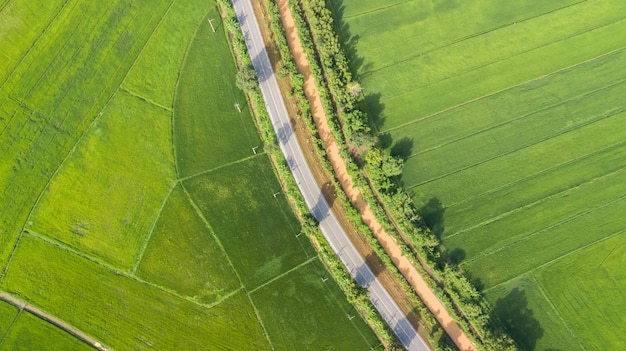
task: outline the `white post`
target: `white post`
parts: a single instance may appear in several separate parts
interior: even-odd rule
[[[252,147],[252,150],[255,155],[257,154],[256,151],[256,149],[260,146],[255,146],[257,147]]]
[[[213,32],[215,33],[215,29],[212,23],[212,21],[215,19],[208,19],[208,21],[210,25]]]
[[[273,194],[274,198],[277,198],[277,195],[281,194],[279,193],[281,192],[277,192]]]
[[[240,106],[239,103],[235,103],[234,105],[239,112],[241,112]]]

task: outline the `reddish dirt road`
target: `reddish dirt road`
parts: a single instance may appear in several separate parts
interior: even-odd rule
[[[416,291],[419,296],[460,350],[476,350],[476,348],[447,311],[445,307],[433,292],[416,269],[402,253],[400,248],[377,220],[370,207],[361,195],[359,189],[354,187],[345,163],[341,156],[340,151],[328,125],[321,100],[317,91],[315,81],[311,74],[308,61],[302,48],[294,23],[292,15],[287,5],[287,0],[276,0],[284,27],[287,35],[287,40],[295,59],[298,70],[305,77],[304,92],[311,106],[312,113],[320,135],[325,144],[325,148],[336,175],[342,187],[352,202],[359,211],[363,220],[373,232],[392,260]]]

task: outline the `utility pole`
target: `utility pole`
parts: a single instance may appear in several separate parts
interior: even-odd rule
[[[212,23],[212,21],[215,19],[208,19],[208,21],[210,25],[213,32],[215,33],[215,29]]]
[[[241,113],[241,111],[239,103],[235,103],[234,105],[239,112]]]
[[[277,198],[277,195],[281,194],[279,193],[281,192],[277,192],[273,194],[274,198]]]
[[[256,149],[260,147],[258,146],[254,146],[256,147],[252,147],[252,150],[255,155],[257,154]]]

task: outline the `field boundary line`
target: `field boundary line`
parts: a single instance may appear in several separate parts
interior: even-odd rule
[[[100,351],[108,351],[109,349],[105,346],[104,346],[93,337],[80,330],[62,319],[44,311],[43,310],[4,291],[0,291],[0,300],[12,305],[19,309],[17,314],[4,336],[0,341],[0,346],[4,342],[6,337],[21,314],[25,311],[36,317],[44,322],[52,325],[79,340]]]
[[[71,0],[65,0],[62,5],[58,9],[56,14],[52,17],[50,21],[33,42],[26,52],[22,56],[15,64],[4,80],[0,85],[0,89],[2,89],[8,80],[14,75],[15,71],[22,63],[26,57],[30,55],[31,51],[36,47],[41,39],[48,31],[52,25],[57,19],[60,14]],[[0,11],[3,11],[6,5],[12,1],[8,0],[4,5]]]
[[[373,9],[362,11],[358,13],[352,15],[346,16],[342,16],[343,19],[347,19],[359,17],[365,15],[384,10],[399,6],[404,5],[410,2],[414,2],[414,0],[411,0],[407,1],[401,1],[397,3],[379,7]],[[333,9],[333,16],[336,12],[334,6],[331,5]]]
[[[124,83],[126,80],[130,71],[132,71],[136,64],[139,58],[142,54],[155,33],[169,13],[174,3],[175,3],[179,0],[171,0],[167,8],[163,13],[161,17],[158,22],[149,35],[139,51],[122,79],[119,84],[119,88],[124,90],[130,93],[130,91],[124,87]],[[156,106],[162,106],[158,103],[154,103]]]
[[[0,6],[0,15],[1,15],[5,8],[9,3],[11,3],[12,0],[5,0],[5,2],[1,5]],[[0,340],[0,346],[2,342]]]
[[[612,83],[603,87],[587,91],[584,93],[573,96],[566,99],[560,99],[560,101],[520,115],[514,118],[499,122],[473,132],[431,147],[423,149],[411,154],[406,158],[408,159],[431,152],[438,149],[472,137],[492,130],[497,128],[532,116],[538,113],[542,112],[561,106],[570,102],[581,100],[591,95],[601,91],[613,88],[625,83],[626,79],[622,79]]]
[[[3,292],[5,291],[0,291],[0,300],[4,301],[8,304],[12,305],[18,309],[16,314],[15,316],[8,327],[6,331],[5,331],[0,339],[0,346],[1,348],[3,344],[7,336],[8,336],[17,320],[21,314],[26,304],[18,305],[15,304],[6,300],[5,301],[4,295],[9,293]]]
[[[520,234],[518,239],[490,251],[481,253],[481,254],[474,257],[463,262],[463,264],[468,264],[494,254],[511,247],[529,240],[534,237],[552,229],[556,228],[569,223],[577,219],[585,216],[603,208],[609,207],[626,199],[626,194],[619,197],[601,204],[590,209],[586,209],[566,218],[541,229],[530,233],[524,233]]]
[[[151,282],[130,274],[113,266],[110,264],[102,261],[97,258],[70,246],[65,243],[38,233],[26,230],[25,233],[38,240],[42,241],[59,249],[78,256],[104,268],[114,274],[134,281],[138,283],[146,285],[171,296],[194,304],[201,307],[209,309],[216,306],[216,303],[206,304],[199,301],[189,296],[183,295],[172,289]],[[221,301],[225,300],[225,298],[218,300]],[[240,287],[234,290],[234,291],[242,288]]]
[[[624,50],[626,46],[621,47],[594,57],[569,66],[564,67],[546,74],[536,77],[532,79],[515,84],[478,97],[467,100],[459,104],[454,105],[430,114],[385,130],[380,133],[388,133],[391,131],[399,129],[407,126],[433,117],[444,113],[452,111],[473,103],[477,101],[482,100],[519,87],[556,75],[580,66],[611,55]]]
[[[626,145],[626,140],[618,142],[584,155],[576,157],[561,163],[543,169],[519,179],[488,190],[456,202],[451,203],[450,205],[446,205],[446,209],[447,209],[464,204],[470,201],[488,194],[494,193],[503,189],[514,186],[522,182],[528,181],[532,179],[554,171],[562,167],[572,165],[585,160],[619,147]]]
[[[225,163],[213,168],[206,170],[187,176],[177,179],[177,182],[181,183],[190,179],[210,173],[221,169],[227,167],[248,161],[249,161],[265,153],[264,152],[260,152],[256,154],[249,156],[233,161]]]
[[[176,120],[175,116],[176,112],[176,101],[178,94],[180,79],[183,70],[186,65],[190,49],[195,40],[200,29],[205,20],[208,16],[212,9],[208,9],[202,18],[197,25],[186,46],[177,75],[171,102],[172,107],[171,112],[171,130],[172,151],[175,163],[175,171],[177,179],[180,179],[180,172],[178,164],[178,160],[177,156],[175,132],[176,128]]]
[[[257,308],[248,292],[246,292],[246,296],[255,314],[255,316],[261,328],[261,330],[271,350],[274,351],[276,350],[270,338],[269,333]]]
[[[553,198],[561,197],[575,191],[594,183],[599,180],[602,180],[611,177],[616,174],[622,172],[626,169],[626,165],[618,169],[600,176],[589,179],[561,191],[545,196],[534,201],[510,210],[485,220],[472,226],[464,228],[445,237],[447,239],[457,236],[500,220],[520,211],[530,208],[549,200]],[[626,197],[626,195],[621,196],[613,199],[591,209],[586,209],[586,210],[573,215],[566,219],[575,219],[579,214],[591,212],[595,209],[603,207],[603,206]],[[551,226],[543,229],[549,229],[553,227]],[[468,262],[474,260],[473,258],[467,261]]]
[[[317,257],[319,256],[313,256],[284,272],[275,276],[267,281],[248,291],[248,294],[251,294],[260,289],[272,283],[297,270],[302,267],[307,265],[312,262],[319,258]]]
[[[149,99],[123,87],[120,87],[119,90],[124,93],[128,95],[136,98],[147,103],[171,113],[172,111],[171,109],[157,103]]]
[[[587,350],[584,345],[571,329],[569,325],[562,316],[545,291],[542,285],[536,278],[534,274],[528,274],[529,278],[534,282],[534,286],[536,286],[543,297],[565,327],[569,333],[577,342],[582,349],[583,350]]]
[[[400,60],[363,73],[359,78],[363,78],[369,75],[396,65],[410,61],[420,56],[425,55],[453,46],[462,42],[468,40],[484,35],[509,27],[516,25],[516,23],[521,23],[531,21],[538,18],[558,12],[571,7],[574,7],[583,3],[587,2],[587,0],[583,0],[578,2],[574,3],[558,8],[533,16],[522,19],[512,23],[504,24],[485,30],[474,33],[451,41],[446,44],[412,55]],[[520,53],[524,53],[535,49],[542,46],[539,46]],[[505,59],[517,56],[517,54],[509,56]],[[421,87],[427,87],[432,84],[429,84]],[[551,43],[560,41],[559,39]],[[395,96],[400,96],[403,94],[399,94]]]
[[[184,185],[181,182],[181,186],[189,202],[194,209],[197,215],[201,220],[209,231],[220,248],[224,254],[229,264],[235,275],[239,281],[241,287],[243,288],[244,286],[243,282],[228,253],[225,249],[221,241],[215,232],[207,219],[206,219],[198,205],[197,205]]]
[[[76,140],[71,148],[63,159],[59,164],[39,193],[34,203],[31,207],[15,241],[13,248],[0,275],[0,282],[1,284],[8,271],[13,256],[19,245],[19,243],[24,231],[26,230],[26,226],[31,219],[33,213],[48,188],[53,180],[69,158],[73,155],[77,147],[100,118],[103,114],[103,112],[116,95],[114,92],[104,105],[100,112],[94,117],[90,123]]]
[[[573,128],[564,130],[550,136],[524,144],[517,148],[488,158],[484,160],[463,167],[428,179],[424,181],[406,187],[406,189],[412,189],[432,182],[470,169],[492,161],[524,150],[569,133],[574,132],[598,122],[620,115],[626,111],[623,107],[616,111],[612,111],[606,115],[602,115],[600,118],[583,123],[578,125]]]
[[[610,239],[621,234],[626,233],[626,229],[621,229],[606,236],[596,240],[577,248],[537,266],[524,272],[519,273],[515,276],[504,281],[499,282],[484,290],[483,289],[483,294],[497,287],[510,282],[514,280],[523,275],[531,273],[536,271],[542,268],[552,264],[577,252],[590,247],[597,244]]]
[[[141,246],[134,263],[130,271],[131,276],[135,274],[152,237],[156,226],[161,216],[161,214],[169,199],[171,194],[177,185],[177,182],[176,181],[170,188],[163,201],[155,217],[155,219],[148,233],[146,234]]]

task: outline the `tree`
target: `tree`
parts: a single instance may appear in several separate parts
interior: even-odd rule
[[[238,72],[236,78],[236,86],[240,89],[247,92],[252,91],[257,88],[258,85],[257,80],[257,76],[256,72],[252,66],[246,65],[241,68]]]

